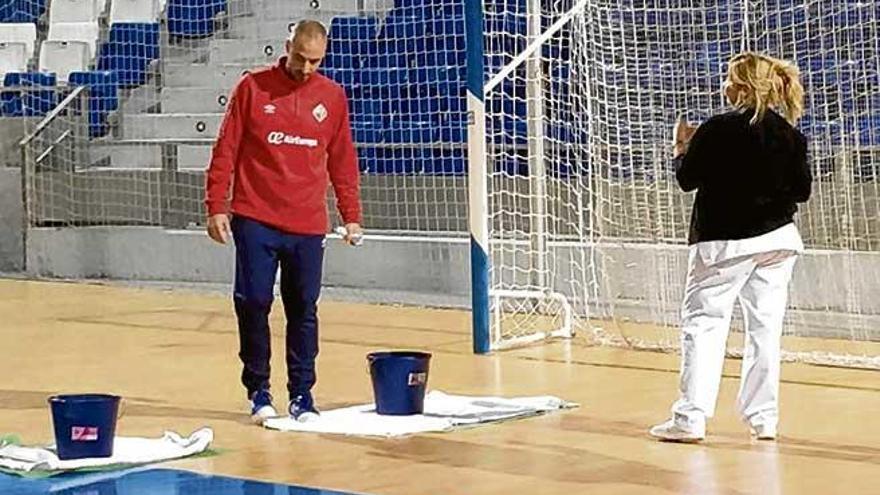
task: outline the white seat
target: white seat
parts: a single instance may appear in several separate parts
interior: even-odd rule
[[[26,56],[29,61],[33,57],[37,35],[36,25],[32,23],[0,23],[0,40],[8,43],[21,42],[26,44]]]
[[[84,22],[97,22],[100,13],[98,9],[98,0],[53,0],[50,5],[49,14],[50,25],[62,22],[66,23],[71,22],[79,23]]]
[[[40,51],[39,68],[40,72],[55,72],[59,84],[66,84],[70,72],[88,70],[90,60],[90,49],[87,43],[80,41],[67,41],[47,40],[42,43]]]
[[[28,46],[22,42],[13,42],[9,43],[3,42],[0,45],[0,85],[2,85],[6,72],[23,72],[27,70],[28,57],[26,52]]]
[[[112,0],[110,10],[110,24],[120,22],[143,22],[154,23],[159,21],[160,9],[159,0]]]
[[[85,22],[83,23],[62,23],[50,24],[49,31],[48,40],[59,41],[78,41],[86,43],[89,48],[88,59],[90,60],[94,58],[96,54],[96,43],[99,36],[99,27],[97,22]]]

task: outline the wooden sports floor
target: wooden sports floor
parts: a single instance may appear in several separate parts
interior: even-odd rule
[[[197,472],[371,494],[407,495],[432,494],[769,494],[880,494],[880,372],[788,364],[783,369],[781,438],[776,443],[754,443],[733,412],[739,362],[728,363],[717,414],[705,443],[697,445],[659,443],[647,438],[646,429],[666,418],[677,387],[677,356],[593,347],[578,339],[486,356],[472,355],[466,312],[322,302],[322,342],[316,398],[323,409],[368,402],[373,399],[364,355],[378,349],[425,349],[433,353],[429,387],[452,393],[507,396],[551,394],[581,404],[579,408],[545,416],[441,434],[427,434],[395,440],[273,432],[249,424],[239,377],[237,342],[230,298],[222,294],[127,288],[118,286],[0,280],[0,433],[17,433],[27,444],[52,441],[47,399],[51,394],[91,391],[122,394],[128,401],[118,434],[156,436],[168,428],[185,434],[205,425],[214,428],[219,456],[170,463],[170,467]],[[282,311],[274,311],[273,388],[284,401]]]

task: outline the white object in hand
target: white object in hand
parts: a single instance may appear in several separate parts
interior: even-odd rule
[[[363,242],[363,235],[355,235],[351,237],[351,241],[352,245],[356,246],[360,246]],[[344,238],[349,235],[345,227],[340,226],[335,228],[335,232]]]

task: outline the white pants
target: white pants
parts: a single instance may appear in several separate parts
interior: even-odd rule
[[[672,409],[676,417],[696,425],[704,425],[706,418],[713,416],[720,385],[730,321],[735,301],[740,301],[745,324],[745,344],[737,406],[742,418],[751,425],[765,424],[775,426],[778,420],[778,397],[780,370],[780,351],[783,320],[787,303],[788,286],[797,255],[792,251],[774,251],[730,259],[706,266],[696,249],[692,247],[689,260],[689,268],[682,310],[680,397]]]

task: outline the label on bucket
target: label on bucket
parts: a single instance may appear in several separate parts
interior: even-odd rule
[[[424,385],[427,380],[427,372],[414,372],[409,374],[408,379],[408,386],[415,386]]]
[[[71,441],[98,441],[98,427],[88,426],[73,426],[71,429]]]

